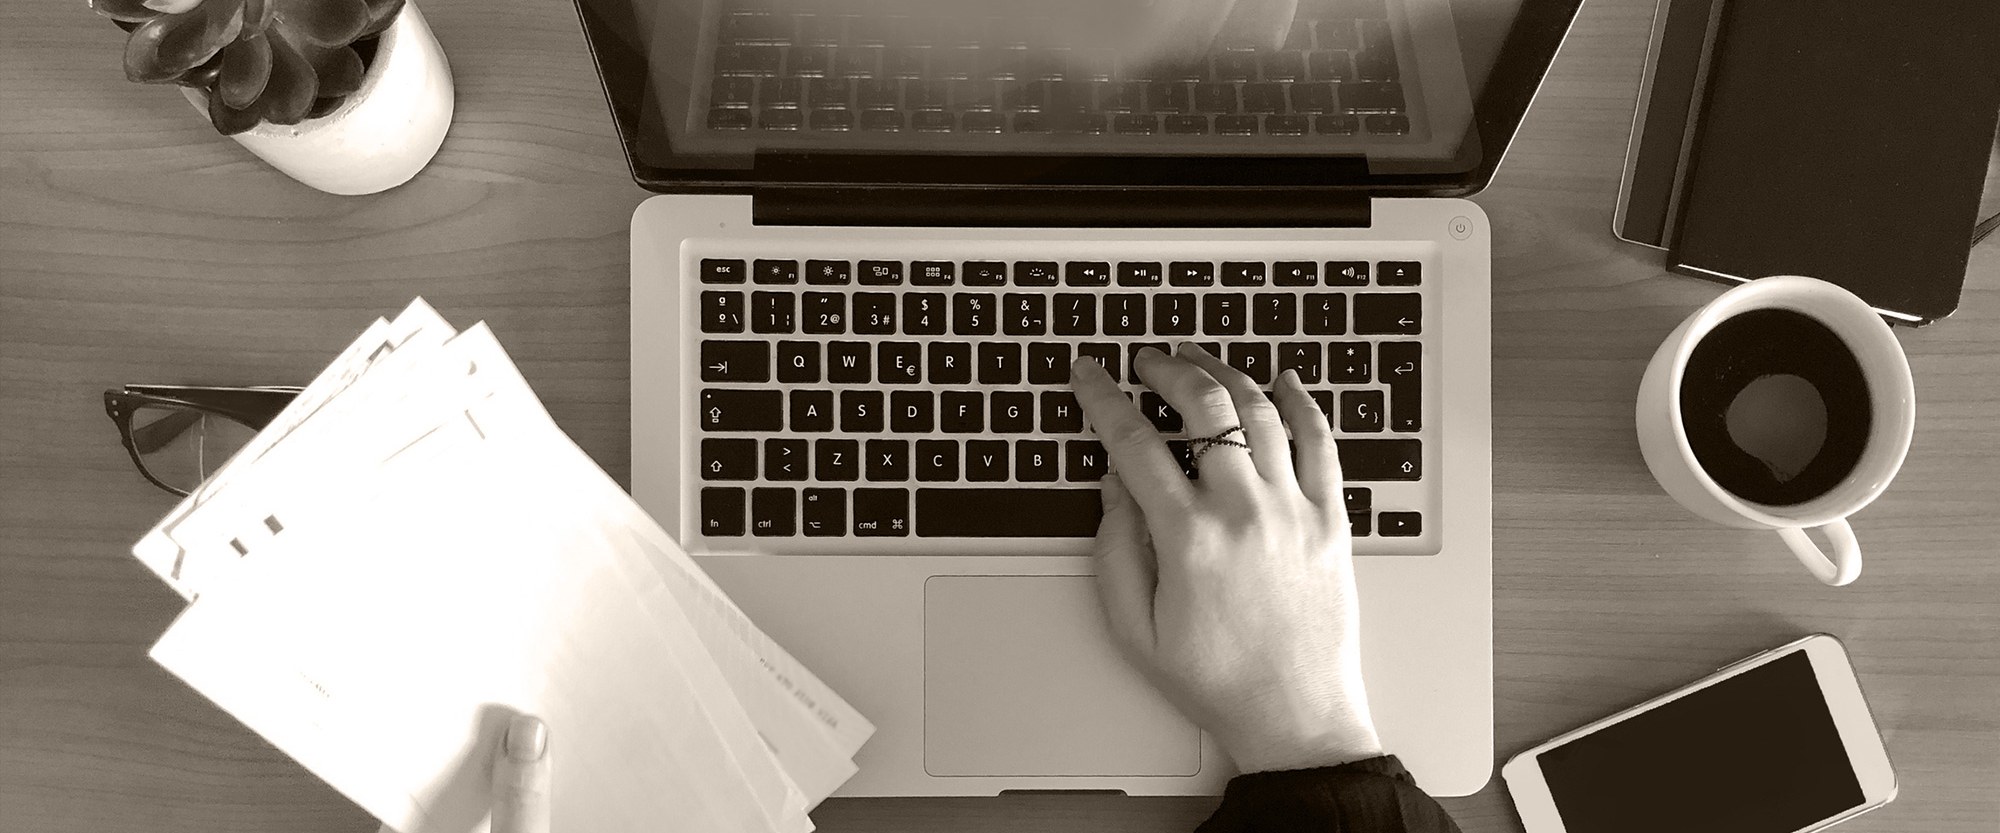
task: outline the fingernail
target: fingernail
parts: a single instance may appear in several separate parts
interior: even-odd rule
[[[505,748],[510,759],[517,762],[527,763],[540,760],[546,751],[546,728],[542,721],[532,716],[518,715],[512,719],[505,737]]]
[[[1299,376],[1296,369],[1287,369],[1281,375],[1280,380],[1287,385],[1294,387],[1298,387],[1302,386]]]
[[[1072,362],[1071,369],[1072,375],[1097,373],[1101,375],[1105,372],[1095,359],[1087,357],[1079,357]]]
[[[1184,340],[1175,343],[1175,352],[1179,354],[1186,355],[1191,354],[1199,349],[1193,342]]]
[[[1136,360],[1150,356],[1157,358],[1167,358],[1166,354],[1155,347],[1149,345],[1143,348],[1136,353],[1134,357],[1135,362]]]

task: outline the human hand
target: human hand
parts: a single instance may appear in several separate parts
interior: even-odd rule
[[[517,714],[511,721],[493,756],[490,833],[549,833],[551,768],[547,748],[547,728],[538,718]],[[385,824],[376,833],[397,833]]]
[[[1105,511],[1096,543],[1098,586],[1111,631],[1132,662],[1178,707],[1213,736],[1244,773],[1329,766],[1382,754],[1361,678],[1359,620],[1339,462],[1327,419],[1291,371],[1278,379],[1275,408],[1252,379],[1185,342],[1173,357],[1148,347],[1133,358],[1138,376],[1181,414],[1190,437],[1212,436],[1239,424],[1250,450],[1217,446],[1200,458],[1200,479],[1188,480],[1158,433],[1095,360],[1079,359],[1071,368],[1072,385],[1114,468],[1101,483]],[[1287,446],[1286,425],[1297,442],[1296,463]]]

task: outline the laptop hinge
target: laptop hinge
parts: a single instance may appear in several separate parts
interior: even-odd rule
[[[1350,190],[1310,188],[976,188],[877,186],[761,187],[753,193],[753,220],[760,226],[1079,227],[1274,227],[1291,228],[1368,227],[1371,217],[1369,197]]]

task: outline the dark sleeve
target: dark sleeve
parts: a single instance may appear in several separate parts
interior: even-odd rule
[[[1417,786],[1414,779],[1394,756],[1381,756],[1332,767],[1264,772],[1237,776],[1228,783],[1222,802],[1214,814],[1197,828],[1196,833],[1460,833],[1458,826],[1437,802]]]

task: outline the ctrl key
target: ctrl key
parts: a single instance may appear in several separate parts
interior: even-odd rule
[[[901,488],[858,488],[853,491],[853,535],[860,537],[904,537],[910,535],[909,510],[909,490]]]
[[[746,490],[739,487],[708,487],[700,490],[700,533],[710,537],[737,537],[745,535]]]

